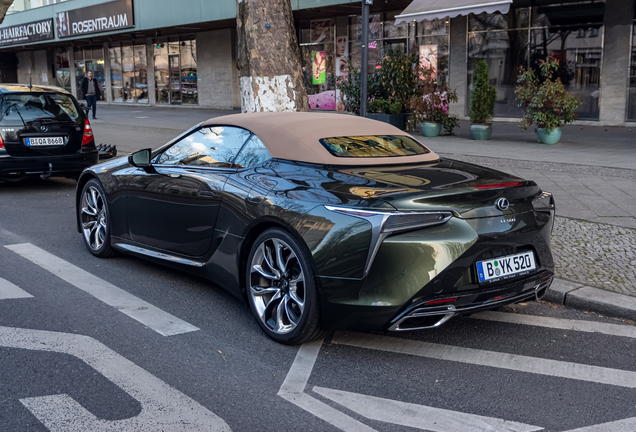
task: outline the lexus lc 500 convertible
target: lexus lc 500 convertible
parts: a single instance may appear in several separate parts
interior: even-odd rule
[[[439,157],[406,132],[384,123],[348,115],[316,113],[256,113],[223,116],[201,123],[155,151],[148,149],[86,169],[77,183],[77,225],[91,254],[106,258],[117,251],[138,256],[201,275],[246,300],[264,332],[279,343],[296,344],[316,338],[333,329],[380,329],[400,331],[435,328],[455,316],[541,297],[552,282],[553,272],[550,238],[555,209],[552,195],[541,190],[535,183],[491,169]]]

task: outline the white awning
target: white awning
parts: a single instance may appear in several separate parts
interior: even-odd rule
[[[431,20],[438,18],[450,17],[452,18],[461,15],[501,12],[502,13],[507,13],[513,0],[499,0],[495,1],[473,0],[453,0],[452,2],[448,0],[414,0],[402,13],[396,16],[395,25],[399,24],[403,22]]]

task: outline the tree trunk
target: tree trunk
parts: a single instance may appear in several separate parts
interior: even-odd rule
[[[0,25],[3,21],[5,16],[8,9],[12,4],[14,0],[0,0]]]
[[[300,60],[300,52],[295,32],[291,4],[291,0],[237,0],[238,65],[240,81],[242,112],[286,111],[310,111]]]

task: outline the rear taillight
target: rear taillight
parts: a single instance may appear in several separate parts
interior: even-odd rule
[[[476,185],[475,188],[481,190],[512,187],[521,186],[523,182],[504,182],[502,183],[489,184],[481,185]]]
[[[83,137],[82,142],[82,146],[84,146],[88,144],[93,141],[93,132],[89,122],[88,119],[85,119]]]
[[[1,135],[0,138],[0,149],[4,149],[5,148]]]

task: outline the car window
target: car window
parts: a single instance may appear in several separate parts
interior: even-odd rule
[[[2,107],[0,111],[1,120],[27,124],[36,120],[50,120],[79,122],[81,120],[77,106],[69,95],[49,93],[27,93],[23,94],[10,94],[2,96]]]
[[[427,148],[412,138],[407,136],[395,135],[374,135],[372,136],[351,136],[335,137],[320,139],[321,143],[333,156],[354,158],[393,157],[409,156],[425,154],[430,152]]]
[[[185,137],[162,153],[158,160],[159,164],[213,167],[232,167],[232,161],[251,133],[241,128],[221,126],[215,127],[204,127]]]
[[[235,168],[245,168],[257,165],[271,158],[270,153],[260,139],[256,135],[252,135],[238,155],[233,164]]]

